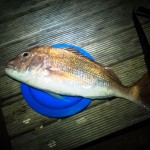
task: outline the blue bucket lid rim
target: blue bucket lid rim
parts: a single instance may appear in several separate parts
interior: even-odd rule
[[[29,86],[23,83],[20,84],[22,94],[25,100],[31,108],[37,112],[46,116],[59,118],[64,117],[70,116],[75,114],[79,112],[89,105],[91,102],[91,100],[87,98],[80,97],[62,96],[63,97],[65,101],[57,99],[57,98],[44,92],[37,89]],[[56,45],[52,45],[52,47],[59,48],[70,48],[78,50],[81,53],[92,60],[94,60],[92,56],[83,49],[77,46],[68,44],[54,44]]]

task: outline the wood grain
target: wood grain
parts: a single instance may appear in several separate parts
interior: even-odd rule
[[[13,20],[24,15],[27,15],[28,14],[36,11],[42,9],[51,5],[53,5],[53,4],[56,0],[27,0],[26,1],[22,0],[17,1],[15,0],[1,0],[0,11],[1,9],[0,23],[3,23],[8,21]],[[59,2],[58,0],[57,1],[57,2]]]
[[[82,144],[83,144],[87,143],[91,141],[107,135],[113,133],[126,127],[134,124],[145,119],[150,118],[150,113],[147,111],[136,106],[130,102],[126,100],[121,99],[117,99],[112,101],[111,101],[87,110],[81,113],[63,120],[58,121],[48,126],[36,131],[36,133],[34,133],[30,132],[21,136],[15,138],[11,140],[12,147],[16,150],[24,150],[28,149],[29,150],[33,150],[33,146],[35,150],[47,150],[51,148],[57,150],[62,149],[60,150],[71,149],[77,147]],[[128,107],[128,111],[126,111],[127,109]]]
[[[101,11],[101,9],[103,10],[113,6],[109,4],[105,6],[109,1],[104,2],[103,4],[102,1],[93,1],[89,0],[87,1],[80,1],[80,3],[70,3],[70,1],[66,1],[64,4],[62,0],[61,3],[57,3],[57,5],[53,5],[50,7],[23,16],[16,19],[15,20],[0,24],[0,31],[1,35],[0,36],[1,40],[1,44],[0,45],[3,45],[9,41],[9,43],[14,41],[17,39],[22,39],[27,36],[32,36],[46,29],[53,30],[59,26],[60,27],[64,24],[69,24],[76,20],[80,20],[84,18],[86,19],[94,13]],[[103,8],[102,6],[100,10],[99,9],[100,4],[101,5],[105,7]],[[5,30],[4,26],[7,26],[7,29]],[[9,31],[9,34],[5,31]],[[116,2],[115,5],[117,4]]]

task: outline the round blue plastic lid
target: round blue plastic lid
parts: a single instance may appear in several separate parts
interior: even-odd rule
[[[30,107],[37,112],[46,116],[52,117],[56,117],[58,118],[70,116],[79,112],[89,105],[91,102],[91,100],[87,98],[70,96],[64,96],[60,95],[56,96],[52,94],[52,95],[45,92],[29,86],[23,83],[20,84],[21,88],[22,94],[24,98]],[[71,48],[76,50],[92,60],[94,58],[83,49],[77,46],[66,44],[56,44],[51,46],[58,48]]]

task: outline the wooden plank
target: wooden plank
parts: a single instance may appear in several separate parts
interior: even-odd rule
[[[136,32],[134,28],[132,28],[132,29],[124,31],[119,34],[117,34],[103,40],[99,40],[95,42],[83,47],[85,49],[94,57],[96,61],[103,64],[107,66],[112,66],[112,65],[130,58],[135,57],[135,56],[140,54],[143,53],[139,39]],[[149,32],[150,34],[150,22],[144,25],[143,26],[145,33],[147,33],[147,38],[150,39]]]
[[[85,1],[78,3],[73,4],[69,1],[64,3],[62,8],[58,11],[58,7],[60,7],[61,3],[56,4],[54,9],[49,8],[49,7],[36,12],[24,16],[0,25],[0,30],[1,46],[7,44],[5,43],[18,42],[15,40],[21,41],[25,38],[35,35],[44,31],[44,33],[48,31],[53,31],[54,30],[63,26],[65,29],[61,28],[61,31],[66,33],[68,31],[67,29],[70,29],[69,25],[72,27],[77,24],[87,25],[88,29],[81,30],[85,35],[86,31],[90,29],[89,28],[93,27],[93,29],[91,29],[94,35],[96,33],[101,36],[105,28],[114,27],[113,29],[115,30],[119,28],[123,28],[131,24],[131,19],[130,17],[133,6],[131,5],[130,1],[126,1],[121,3],[121,6],[120,4],[120,0],[114,2],[113,0],[109,0],[104,2],[100,1],[95,1],[87,0],[89,1]],[[150,4],[150,3],[146,3],[148,8]],[[117,26],[113,26],[114,22]],[[96,28],[97,30],[98,31],[94,32]],[[80,10],[82,6],[82,11],[80,11]],[[96,25],[96,22],[100,24]],[[6,27],[7,25],[7,29],[6,31]],[[110,30],[108,31],[112,31],[114,30]],[[98,25],[101,24],[101,26]],[[143,3],[145,2],[144,0]],[[124,9],[127,8],[129,9]],[[55,20],[54,18],[55,15]]]
[[[0,19],[0,23],[3,23],[7,21],[12,20],[27,14],[44,8],[55,4],[55,3],[59,3],[63,2],[63,3],[66,1],[62,0],[35,0],[29,1],[31,0],[27,1],[21,0],[18,1],[14,0],[8,1],[10,0],[1,0],[0,3],[1,3],[0,7],[1,13]],[[77,3],[77,0],[75,2],[71,1],[72,5],[75,3]],[[140,3],[138,0],[138,4],[140,5]]]
[[[15,41],[15,40],[19,38],[20,39],[26,36],[32,35],[42,31],[43,30],[50,28],[52,28],[48,30],[53,30],[58,26],[62,26],[65,22],[65,24],[72,23],[77,20],[81,20],[84,18],[86,19],[94,13],[109,9],[118,4],[118,2],[114,3],[111,0],[112,6],[110,4],[109,0],[108,0],[104,3],[103,1],[95,1],[89,0],[87,1],[82,1],[75,3],[75,2],[71,5],[72,1],[62,1],[60,4],[59,2],[54,5],[51,6],[33,13],[20,17],[15,20],[0,24],[0,39],[1,37],[0,45],[3,45],[9,42]],[[7,26],[7,33],[4,27],[5,26]],[[104,6],[100,9],[99,5]]]
[[[1,15],[0,16],[0,23],[3,23],[7,21],[13,20],[17,18],[32,12],[34,12],[43,8],[48,7],[48,6],[53,4],[56,0],[34,0],[30,1],[32,0],[27,1],[27,0],[26,1],[22,0],[17,1],[15,0],[1,0],[0,11]],[[57,2],[59,2],[58,0],[57,1]]]
[[[142,121],[142,122],[127,128],[110,135],[109,134],[106,138],[102,138],[87,144],[72,150],[79,150],[77,149],[84,150],[100,150],[98,149],[105,150],[125,150],[138,150],[149,149],[150,145],[149,140],[150,142],[149,130],[150,132],[150,119],[146,119],[148,120]]]
[[[21,100],[11,105],[5,106],[7,107],[2,108],[4,116],[5,121],[7,125],[6,125],[10,136],[14,136],[23,132],[29,131],[32,130],[32,132],[33,132],[39,128],[42,128],[48,121],[49,123],[54,121],[57,119],[51,118],[50,118],[43,116],[38,113],[37,113],[31,109],[23,99],[23,97]]]
[[[20,99],[16,102],[11,104],[12,105],[7,105],[7,103],[5,103],[5,105],[2,110],[3,110],[4,117],[7,125],[7,129],[9,134],[11,137],[27,131],[34,130],[35,128],[39,128],[40,126],[44,126],[44,124],[46,124],[54,120],[52,118],[52,120],[37,113],[32,110],[31,109],[21,97],[18,98]],[[132,59],[119,64],[114,65],[112,68],[119,76],[119,77],[123,83],[123,84],[128,85],[133,83],[139,78],[146,72],[145,64],[144,63],[143,56],[139,56]],[[93,102],[92,102],[91,106],[90,106],[86,109],[90,109],[95,106],[101,103],[102,102],[97,100]],[[24,120],[30,120],[29,123],[25,124],[23,124]],[[139,68],[137,69],[134,68]]]
[[[97,42],[84,47],[95,59],[97,61],[105,65],[108,65],[115,64],[129,58],[134,57],[142,53],[141,44],[140,46],[139,40],[135,31],[135,29],[131,29],[121,33],[114,36],[112,36],[104,40],[100,41]],[[7,99],[7,98],[20,93],[19,83],[13,80],[6,76],[4,76],[0,78],[1,85],[0,88],[0,95],[1,99]],[[148,23],[143,26],[146,32],[147,33],[149,33],[150,31],[150,23]],[[7,50],[6,54],[7,52],[8,54],[8,56],[4,55],[2,55],[2,62],[5,62],[10,56],[10,55]],[[149,40],[150,38],[150,34],[147,34],[148,36]],[[0,70],[0,71],[4,71],[4,68]],[[14,49],[16,48],[14,47],[13,47]]]
[[[15,81],[9,77],[7,76],[3,76],[5,77],[1,77],[0,80],[1,85],[0,86],[0,99],[6,99],[12,96],[13,95],[17,95],[21,92],[20,89],[20,83]]]
[[[55,150],[71,149],[92,141],[99,138],[115,132],[124,128],[128,126],[130,126],[145,119],[150,118],[150,113],[146,110],[136,106],[132,103],[126,100],[120,99],[119,98],[112,101],[104,103],[104,104],[98,106],[91,109],[89,109],[81,113],[50,125],[50,126],[45,127],[42,129],[37,131],[36,134],[31,132],[15,138],[11,140],[12,146],[14,150],[40,150],[42,149],[47,150],[51,148]]]

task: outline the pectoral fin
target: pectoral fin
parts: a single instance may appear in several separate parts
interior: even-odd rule
[[[45,92],[56,98],[59,100],[67,101],[64,97],[58,94],[49,92]]]

